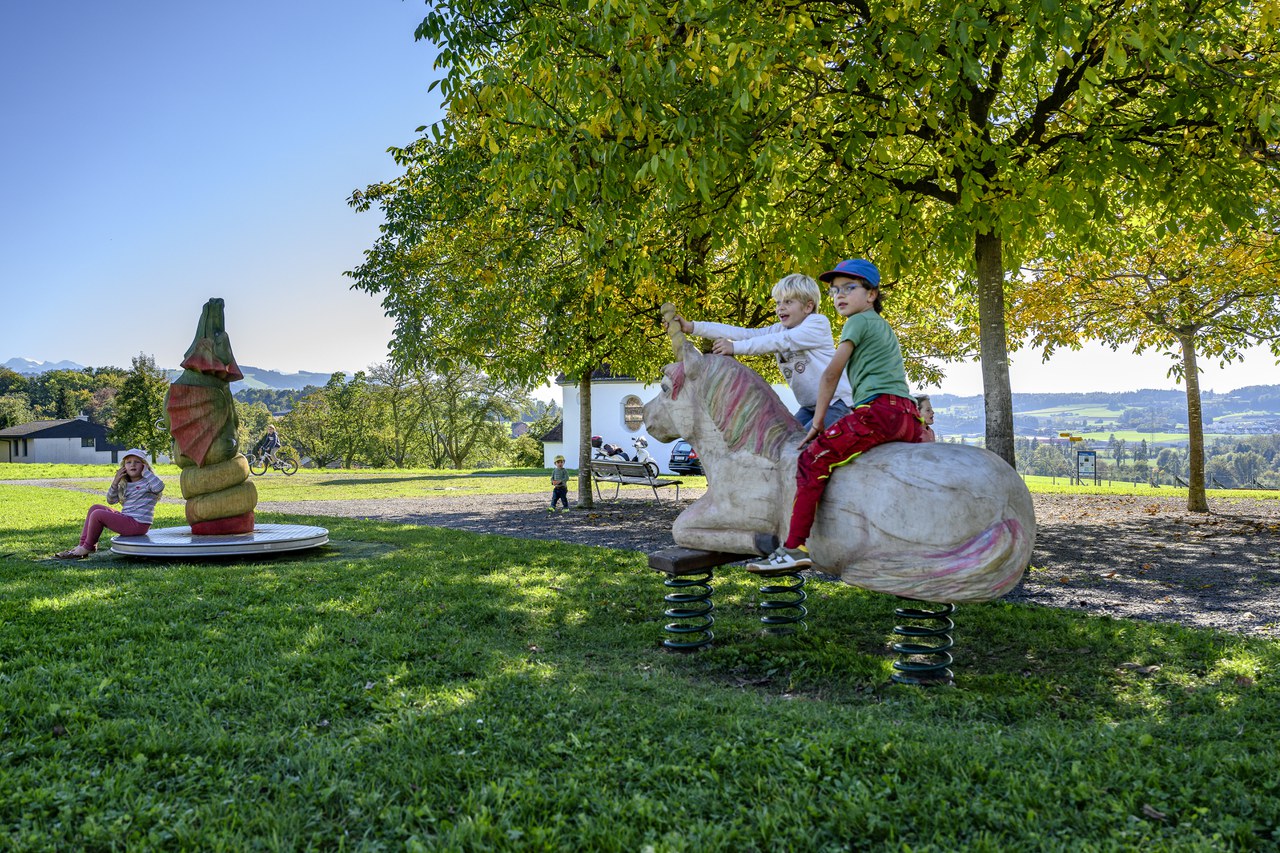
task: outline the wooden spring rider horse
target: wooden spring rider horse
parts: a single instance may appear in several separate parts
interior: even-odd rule
[[[1036,527],[1031,496],[1015,470],[995,454],[977,447],[945,443],[888,443],[874,448],[831,474],[807,546],[816,567],[861,588],[923,601],[952,603],[987,601],[1002,596],[1016,585],[1029,562]],[[644,421],[650,435],[663,442],[684,438],[696,447],[707,478],[708,491],[677,518],[672,529],[676,545],[708,551],[766,554],[788,529],[800,443],[805,432],[763,378],[731,357],[699,353],[676,327],[671,333],[679,361],[665,367],[661,393],[644,406]]]

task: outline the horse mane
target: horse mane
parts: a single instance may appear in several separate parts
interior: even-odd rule
[[[703,406],[721,433],[730,451],[748,448],[757,455],[778,462],[787,439],[796,430],[797,422],[773,390],[758,373],[730,357],[704,353],[700,359]],[[673,398],[678,394],[686,379],[684,362],[677,362],[669,373],[673,386]]]

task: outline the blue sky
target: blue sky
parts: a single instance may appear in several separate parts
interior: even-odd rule
[[[0,7],[0,173],[7,196],[0,210],[0,362],[12,357],[128,367],[132,357],[145,352],[165,367],[175,367],[191,340],[202,304],[212,295],[226,299],[228,330],[241,363],[283,371],[352,372],[384,359],[392,328],[375,297],[352,291],[342,272],[357,265],[376,236],[377,214],[356,214],[344,203],[352,190],[397,174],[386,148],[413,140],[416,128],[440,118],[431,45],[413,41],[413,30],[427,10],[420,0],[231,0],[217,5],[131,0],[106,3],[11,0]],[[1044,366],[1034,352],[1014,355],[1014,391],[1122,390],[1178,387],[1165,377],[1167,358],[1153,354],[1142,358],[1091,347],[1083,355],[1063,354]],[[1267,353],[1256,350],[1242,366],[1206,372],[1201,387],[1216,390],[1280,382],[1280,371]],[[940,391],[963,394],[981,393],[977,365],[952,365]]]
[[[432,46],[412,38],[427,6],[398,0],[235,0],[214,5],[132,0],[107,3],[14,1],[0,10],[0,168],[8,198],[0,208],[0,361],[13,357],[127,367],[140,351],[174,367],[191,341],[203,302],[214,295],[226,299],[228,330],[239,361],[276,370],[352,371],[384,359],[392,326],[375,298],[351,290],[342,272],[357,265],[376,236],[377,214],[356,214],[344,202],[353,189],[397,174],[386,147],[412,141],[416,128],[440,117],[438,94],[426,91],[434,78]]]

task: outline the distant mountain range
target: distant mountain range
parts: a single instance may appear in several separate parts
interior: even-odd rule
[[[240,364],[241,371],[245,374],[245,379],[231,384],[233,392],[245,388],[267,388],[277,390],[300,390],[308,386],[324,386],[329,380],[332,374],[309,372],[286,373]],[[72,361],[40,362],[18,357],[7,360],[0,366],[25,375],[36,375],[49,371],[60,370],[81,371],[86,367]],[[165,370],[172,377],[176,377],[181,371],[175,368]]]
[[[70,361],[46,362],[39,362],[24,358],[11,358],[1,366],[26,375],[32,375],[55,370],[71,370],[76,371],[83,370],[84,366]]]

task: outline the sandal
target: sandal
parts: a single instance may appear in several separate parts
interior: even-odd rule
[[[65,551],[54,554],[54,559],[67,560],[78,560],[88,558],[88,553],[82,554],[76,554],[73,548]]]

